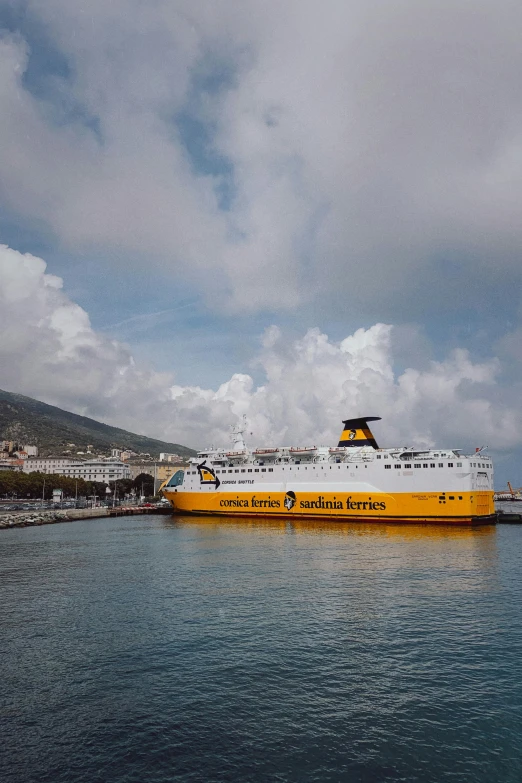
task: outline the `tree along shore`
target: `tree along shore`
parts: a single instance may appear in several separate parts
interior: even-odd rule
[[[17,498],[23,500],[28,498],[37,499],[52,500],[54,489],[62,489],[64,497],[68,498],[96,496],[103,499],[108,494],[107,489],[114,496],[115,482],[108,483],[89,481],[62,476],[57,474],[27,473],[8,470],[10,471],[0,471],[0,499],[12,499]],[[120,479],[116,481],[116,499],[122,499],[133,492],[137,495],[153,496],[154,492],[154,478],[147,474],[141,474],[135,479]]]

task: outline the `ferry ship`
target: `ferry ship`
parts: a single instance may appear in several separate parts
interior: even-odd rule
[[[233,430],[233,446],[229,449],[210,449],[199,452],[185,471],[178,470],[161,489],[177,513],[273,516],[292,518],[328,518],[338,521],[483,524],[495,522],[492,460],[480,450],[465,456],[461,449],[379,448],[368,424],[381,417],[361,417],[343,421],[344,427],[337,446],[271,447],[250,450],[244,442],[244,424]]]

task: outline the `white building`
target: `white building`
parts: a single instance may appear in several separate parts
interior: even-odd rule
[[[24,452],[25,451],[28,455],[30,457],[38,457],[38,447],[34,445],[27,445],[27,444],[22,447]]]
[[[180,455],[172,453],[160,453],[159,458],[160,462],[173,462],[177,463],[179,462],[183,462],[183,458]]]
[[[107,460],[97,459],[80,462],[66,466],[61,471],[62,475],[72,478],[108,483],[117,480],[131,478],[131,472],[128,466],[121,461],[112,459]]]
[[[64,457],[57,457],[39,458],[30,457],[25,460],[24,459],[23,472],[27,473],[38,472],[49,474],[54,474],[65,475],[64,470],[73,465],[79,465],[83,464],[80,460],[76,460]]]

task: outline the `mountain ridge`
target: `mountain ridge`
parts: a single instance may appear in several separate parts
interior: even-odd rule
[[[20,394],[0,389],[0,439],[39,446],[39,455],[63,454],[69,443],[74,443],[76,448],[86,450],[87,445],[92,444],[94,453],[114,448],[126,449],[140,453],[148,453],[155,457],[161,452],[176,453],[183,457],[195,456],[196,451],[180,444],[167,442],[130,432],[60,408]]]

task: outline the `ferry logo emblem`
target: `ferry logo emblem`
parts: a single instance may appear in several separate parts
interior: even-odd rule
[[[296,496],[294,491],[291,490],[286,493],[284,500],[284,505],[287,510],[291,510],[294,506],[296,502]]]
[[[220,485],[220,481],[216,474],[214,470],[206,465],[204,460],[204,462],[196,466],[199,474],[200,480],[200,484],[214,484],[216,490]]]
[[[348,436],[350,440],[354,440],[356,436],[356,430],[354,429],[350,430],[350,431]]]

